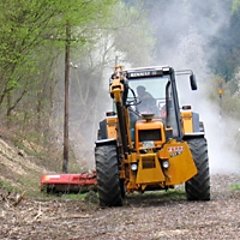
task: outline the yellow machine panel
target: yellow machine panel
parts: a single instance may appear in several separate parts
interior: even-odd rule
[[[193,131],[192,113],[191,111],[184,111],[180,113],[182,114],[181,115],[183,123],[183,130],[184,134],[188,133],[192,133]]]
[[[164,142],[165,144],[166,139],[166,135],[164,129],[163,123],[158,120],[153,120],[149,121],[143,120],[141,120],[136,123],[136,127],[135,138],[136,140],[135,145],[138,152],[141,148],[142,150],[142,144],[140,140],[139,131],[143,130],[144,131],[156,130],[158,133],[159,131],[159,136],[157,140],[154,140],[155,147],[161,147]]]
[[[140,155],[139,163],[138,166],[138,170],[136,178],[136,183],[139,184],[152,184],[156,183],[163,182],[165,181],[165,177],[161,169],[160,163],[158,159],[156,154],[152,154],[150,153],[148,154],[144,154]]]
[[[169,168],[164,171],[165,175],[167,176],[166,181],[166,185],[172,185],[181,184],[185,182],[197,174],[197,169],[193,160],[191,152],[187,144],[183,142],[179,143],[175,142],[169,144],[165,144],[164,148],[161,150],[160,155],[162,157],[167,157],[169,162]]]
[[[174,140],[171,140],[170,143],[165,144],[165,145],[160,151],[156,153],[152,152],[141,154],[134,153],[130,155],[126,163],[130,164],[137,163],[138,167],[137,171],[131,171],[129,167],[127,167],[127,173],[121,175],[125,178],[127,177],[128,181],[127,190],[131,192],[138,189],[144,189],[148,185],[159,185],[163,187],[171,186],[181,184],[185,182],[190,179],[197,174],[197,169],[193,160],[192,155],[187,143],[183,142],[179,143]],[[169,168],[162,168],[162,162],[166,160],[169,164]]]
[[[116,130],[117,126],[117,118],[115,117],[108,117],[107,119],[106,117],[107,129],[107,134],[108,138],[112,138],[115,139],[117,138],[117,134]]]

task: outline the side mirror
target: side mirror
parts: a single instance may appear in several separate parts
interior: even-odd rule
[[[194,74],[192,73],[190,76],[190,82],[192,91],[193,90],[197,90],[197,84],[196,79]]]

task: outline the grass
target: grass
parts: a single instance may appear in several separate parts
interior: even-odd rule
[[[236,184],[231,184],[230,187],[231,190],[234,191],[240,191],[240,183],[234,183]]]
[[[7,180],[4,180],[0,179],[0,188],[8,192],[19,192],[19,188],[15,186],[13,186],[11,182]]]
[[[179,188],[175,189],[170,189],[167,191],[153,191],[142,193],[144,194],[138,193],[133,193],[128,195],[129,200],[130,199],[134,199],[140,202],[143,201],[155,200],[156,201],[161,200],[159,201],[170,200],[181,200],[186,199],[186,194],[184,190],[185,189]]]
[[[21,179],[20,177],[19,182],[22,186],[22,191],[25,191],[27,196],[32,197],[38,197],[40,193],[40,179],[33,174],[26,176],[21,176]]]
[[[78,193],[70,193],[66,194],[60,193],[48,193],[40,191],[40,179],[32,174],[31,175],[23,176],[17,181],[21,184],[21,188],[13,187],[10,181],[0,180],[0,187],[8,192],[25,192],[25,196],[35,199],[40,199],[44,201],[51,200],[65,200],[86,202],[96,204],[98,204],[98,197],[97,193],[92,191],[88,192]],[[183,188],[177,188],[175,189],[170,189],[167,191],[152,191],[146,192],[142,194],[137,192],[131,194],[127,194],[126,199],[136,202],[146,202],[150,201],[151,202],[157,201],[181,200],[186,199],[186,195]],[[231,186],[232,190],[240,190],[240,184],[235,184]]]
[[[16,186],[10,181],[6,179],[3,180],[2,178],[0,181],[0,189],[2,189],[5,191],[9,192],[22,193],[24,192],[26,196],[31,197],[35,197],[40,195],[39,181],[35,178],[33,180],[32,176],[20,176],[17,181],[18,185]]]
[[[43,192],[39,193],[38,198],[40,198],[42,200],[52,200],[75,201],[90,203],[97,204],[98,202],[98,197],[97,193],[90,191],[91,192],[81,193],[72,194],[74,193],[64,194],[49,194],[45,192]]]
[[[7,192],[25,193],[25,197],[36,198],[42,198],[40,199],[49,198],[59,198],[59,196],[52,196],[45,194],[40,191],[40,181],[41,173],[46,169],[52,172],[61,172],[61,167],[62,161],[61,159],[62,155],[62,151],[58,147],[54,145],[53,148],[55,151],[49,152],[49,143],[48,145],[44,142],[45,138],[41,137],[38,133],[34,132],[27,134],[20,134],[16,135],[13,133],[5,136],[6,141],[13,143],[9,146],[18,154],[19,149],[23,150],[23,158],[19,160],[24,161],[25,158],[32,162],[33,164],[31,167],[25,167],[24,163],[12,161],[15,167],[11,169],[10,167],[5,169],[1,169],[0,189],[2,189]],[[76,161],[73,151],[70,148],[69,172],[80,172],[81,169],[79,165]],[[64,199],[79,200],[84,200],[86,194],[70,194],[68,195],[63,195],[60,197]],[[21,174],[14,170],[18,168],[18,163],[25,171],[25,173]],[[36,170],[34,167],[34,163],[36,166]]]
[[[180,189],[172,189],[167,191],[154,191],[146,192],[142,194],[137,192],[129,194],[126,195],[126,199],[133,200],[135,203],[135,200],[141,202],[141,201],[162,200],[181,200],[186,199],[186,195],[184,190]],[[53,194],[41,193],[42,198],[51,199],[71,200],[74,201],[82,201],[94,203],[98,203],[98,195],[96,192],[90,191],[89,192],[72,194],[73,193],[65,194]]]
[[[41,192],[40,187],[40,176],[38,172],[32,171],[27,174],[28,175],[24,175],[18,176],[15,180],[18,184],[18,186],[14,186],[12,182],[10,180],[4,179],[0,179],[0,189],[2,189],[8,192],[15,192],[22,193],[24,192],[27,197],[35,199],[48,200],[58,199],[65,200],[88,201],[89,198],[91,202],[94,197],[93,195],[92,197],[90,192],[86,192],[86,189],[82,189],[82,192],[74,194],[48,194],[45,192]]]
[[[78,194],[65,194],[61,195],[61,196],[60,198],[64,200],[69,200],[80,201],[84,201],[88,193],[82,193]]]

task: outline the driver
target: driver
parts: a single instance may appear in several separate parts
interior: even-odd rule
[[[159,115],[159,110],[156,105],[156,99],[148,92],[147,92],[145,87],[140,85],[140,86],[137,87],[137,91],[138,97],[140,101],[139,106],[138,104],[138,109],[141,113],[145,112],[146,113],[154,113],[155,115]]]

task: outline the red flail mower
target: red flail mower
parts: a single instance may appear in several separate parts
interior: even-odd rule
[[[74,174],[48,174],[41,176],[40,185],[41,191],[44,191],[48,193],[82,193],[87,192],[91,190],[96,191],[97,180],[96,179],[96,173],[94,170],[93,172]]]

